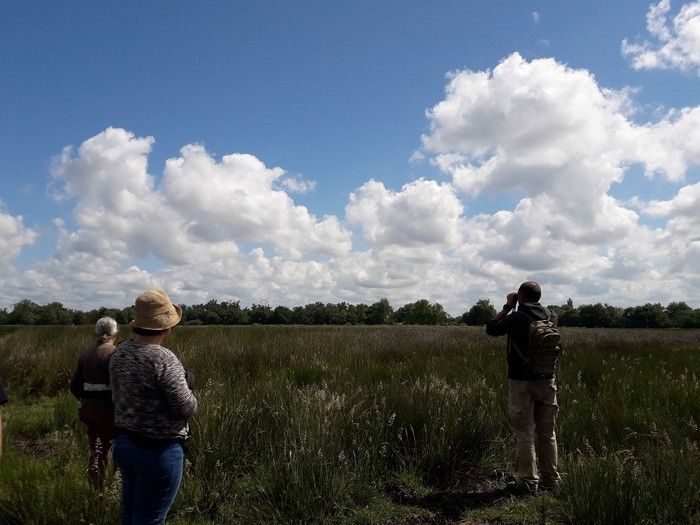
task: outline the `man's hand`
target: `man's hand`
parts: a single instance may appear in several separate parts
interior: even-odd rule
[[[512,292],[507,295],[506,302],[502,310],[498,313],[494,319],[496,321],[500,321],[504,319],[508,315],[512,309],[514,309],[517,303],[518,296],[517,292]]]

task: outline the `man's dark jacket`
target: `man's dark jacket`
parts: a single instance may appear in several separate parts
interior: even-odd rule
[[[5,393],[2,382],[1,378],[0,380],[0,405],[1,405],[5,404],[8,400]]]
[[[487,323],[486,328],[487,334],[493,336],[507,335],[507,348],[508,378],[518,380],[552,379],[553,375],[545,376],[536,376],[528,372],[527,368],[513,346],[514,343],[523,353],[527,350],[529,342],[529,325],[534,320],[545,320],[549,317],[550,321],[556,325],[558,321],[557,315],[539,303],[520,303],[517,310],[513,311],[500,321],[492,320]]]

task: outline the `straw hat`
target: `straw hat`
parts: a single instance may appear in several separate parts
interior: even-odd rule
[[[148,290],[137,297],[135,304],[135,318],[130,324],[134,327],[153,330],[164,330],[172,327],[179,323],[182,317],[182,310],[178,305],[174,305],[166,293],[161,290]]]

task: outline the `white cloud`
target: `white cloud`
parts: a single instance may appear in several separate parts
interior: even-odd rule
[[[656,42],[645,41],[633,43],[624,38],[621,46],[622,54],[631,59],[633,69],[678,69],[684,71],[695,71],[700,73],[700,1],[691,2],[682,6],[676,16],[670,22],[668,17],[671,7],[670,0],[661,0],[657,5],[651,5],[647,14],[647,29]]]
[[[538,25],[540,21],[541,17],[539,12],[535,11],[532,11],[531,14],[533,22],[533,24]]]
[[[452,177],[452,185],[472,199],[484,192],[518,191],[523,196],[514,210],[476,216],[467,220],[463,262],[471,272],[488,277],[494,273],[480,268],[497,268],[497,274],[528,275],[561,283],[563,274],[577,296],[585,294],[615,303],[614,293],[650,298],[651,290],[662,295],[683,291],[697,297],[694,285],[630,287],[630,282],[673,280],[674,256],[664,248],[681,234],[671,218],[666,231],[651,231],[639,225],[638,211],[644,208],[636,198],[629,201],[637,204],[627,207],[609,194],[612,183],[623,183],[626,171],[631,164],[642,164],[649,178],[659,173],[671,182],[683,181],[688,167],[700,163],[698,150],[700,127],[700,108],[688,108],[670,112],[661,121],[639,125],[630,120],[634,112],[631,90],[614,91],[601,88],[589,71],[572,69],[551,59],[526,61],[516,53],[505,59],[491,72],[462,71],[452,74],[444,99],[427,112],[432,131],[423,137],[424,152],[432,155],[434,164]]]
[[[655,122],[635,123],[633,90],[604,90],[589,71],[573,69],[552,59],[526,61],[516,53],[490,71],[452,73],[443,99],[427,112],[430,126],[415,161],[428,160],[450,177],[450,183],[419,178],[394,191],[379,180],[368,180],[349,195],[344,216],[316,217],[311,210],[296,203],[290,193],[309,183],[253,156],[239,153],[215,158],[201,145],[188,145],[166,163],[162,176],[149,174],[148,161],[154,139],[111,128],[87,140],[75,150],[68,149],[55,161],[52,174],[55,195],[73,205],[74,227],[59,220],[56,256],[3,282],[1,299],[29,297],[81,306],[128,305],[142,289],[155,286],[168,290],[176,301],[190,303],[219,299],[292,305],[315,301],[372,302],[386,296],[397,306],[424,297],[441,303],[455,315],[483,296],[498,302],[521,281],[532,278],[542,283],[547,304],[574,298],[577,302],[602,301],[619,304],[678,300],[700,304],[699,182],[685,183],[688,168],[700,164],[700,108],[672,110]],[[649,202],[638,196],[619,202],[610,192],[613,183],[624,185],[628,168],[639,163],[648,177],[662,177],[679,191],[673,199]],[[484,194],[518,196],[516,206],[485,212],[477,199]],[[640,215],[661,218],[666,224],[655,229],[640,224]]]
[[[351,235],[334,216],[328,216],[319,221],[303,206],[298,206],[286,192],[273,186],[285,173],[281,168],[268,168],[255,156],[244,154],[225,155],[219,163],[200,146],[187,146],[181,149],[181,157],[167,160],[165,169],[163,193],[168,202],[188,221],[190,231],[207,240],[225,238],[268,243],[279,250],[297,257],[308,251],[336,255],[348,252],[351,247]]]
[[[36,231],[23,225],[23,216],[14,216],[4,212],[2,202],[0,202],[0,269],[18,256],[23,247],[34,243],[37,237]]]
[[[77,305],[128,304],[140,289],[155,286],[170,289],[180,301],[213,298],[242,298],[248,301],[261,300],[282,290],[292,295],[291,288],[298,286],[309,296],[328,280],[322,277],[324,258],[346,254],[351,248],[351,235],[334,215],[318,219],[303,206],[298,206],[284,190],[276,186],[286,173],[280,168],[267,168],[258,158],[243,154],[226,155],[218,162],[200,145],[188,145],[181,149],[181,156],[167,161],[161,186],[156,177],[148,173],[148,158],[154,141],[152,137],[141,138],[123,129],[110,128],[87,140],[75,150],[67,147],[52,165],[52,191],[57,199],[74,203],[73,214],[77,228],[70,230],[61,219],[54,221],[59,233],[55,256],[22,275],[14,284],[15,295],[19,297],[40,287],[42,297]],[[141,269],[139,261],[154,258],[156,269]],[[247,252],[240,247],[244,242],[258,246]],[[267,255],[263,248],[266,244],[272,255]],[[312,184],[297,178],[298,183]]]
[[[313,192],[316,186],[316,181],[310,180],[306,180],[300,177],[286,177],[281,181],[280,186],[285,190],[294,193],[298,193],[302,194],[306,193]]]
[[[673,199],[665,201],[653,201],[648,204],[644,211],[649,215],[669,217],[673,220],[681,220],[685,226],[682,229],[689,232],[697,227],[696,231],[700,237],[700,183],[684,186]]]
[[[349,202],[346,208],[346,216],[350,222],[361,226],[365,238],[376,246],[392,245],[418,247],[427,245],[446,246],[453,246],[460,241],[460,217],[464,208],[450,186],[427,180],[420,179],[405,185],[398,193],[385,188],[381,182],[370,180],[349,196]]]
[[[92,253],[110,253],[119,258],[155,256],[170,264],[184,264],[206,257],[216,258],[236,250],[236,242],[249,241],[268,243],[281,251],[297,256],[307,251],[335,254],[350,250],[351,238],[335,217],[326,217],[319,221],[302,206],[297,206],[284,190],[274,188],[274,183],[284,175],[282,168],[268,168],[253,155],[235,154],[225,156],[217,163],[201,145],[189,145],[181,149],[181,156],[166,161],[162,188],[156,187],[156,179],[147,172],[148,156],[154,141],[152,137],[138,138],[123,129],[109,128],[81,144],[75,155],[69,148],[54,162],[53,179],[60,187],[57,194],[64,198],[77,198],[74,214],[79,229],[62,235],[58,252],[81,251]]]
[[[633,140],[633,127],[623,114],[628,102],[624,93],[601,90],[588,71],[571,69],[551,59],[526,61],[514,53],[490,72],[459,72],[451,79],[445,99],[430,110],[431,133],[423,137],[424,149],[435,153],[438,166],[451,175],[455,187],[473,197],[486,189],[498,191],[511,188],[521,190],[537,208],[549,213],[547,221],[549,233],[555,237],[578,242],[598,242],[623,236],[634,223],[635,214],[621,207],[606,194],[611,184],[623,178],[624,147]]]

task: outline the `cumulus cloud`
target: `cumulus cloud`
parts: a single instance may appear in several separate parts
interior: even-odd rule
[[[36,232],[24,225],[22,216],[14,216],[4,212],[2,202],[0,202],[0,268],[17,257],[23,247],[34,243],[37,237]]]
[[[460,241],[460,217],[464,208],[450,186],[427,180],[420,179],[405,185],[399,192],[390,191],[380,182],[370,180],[350,195],[349,202],[346,208],[346,215],[349,221],[361,227],[365,238],[373,244],[379,246],[392,245],[418,247],[427,245],[442,246],[452,246]]]
[[[73,204],[74,229],[68,228],[62,219],[55,220],[58,238],[55,256],[22,275],[15,283],[16,295],[40,286],[45,298],[71,296],[74,304],[128,304],[139,290],[154,286],[170,289],[183,301],[218,297],[262,300],[277,290],[289,290],[294,285],[302,286],[310,294],[323,282],[323,258],[347,254],[351,248],[351,234],[334,215],[318,219],[303,206],[298,206],[284,190],[285,172],[280,168],[269,168],[253,155],[233,154],[215,160],[201,145],[186,145],[179,156],[168,160],[161,178],[148,173],[148,158],[154,142],[153,137],[139,137],[123,129],[109,128],[84,142],[76,149],[68,147],[54,160],[51,172],[53,194],[56,199]],[[299,184],[313,185],[300,179],[293,179]]]
[[[395,190],[372,178],[349,194],[344,216],[319,217],[293,200],[292,193],[309,189],[311,184],[249,154],[237,153],[215,158],[202,145],[185,145],[157,176],[149,172],[148,159],[155,140],[111,127],[75,148],[68,148],[53,162],[52,179],[54,197],[73,207],[73,221],[57,220],[58,242],[54,257],[5,281],[0,299],[28,297],[82,306],[129,304],[138,292],[151,286],[167,289],[176,301],[189,303],[219,299],[292,305],[315,301],[372,302],[386,296],[397,306],[423,297],[440,302],[455,315],[483,296],[498,301],[524,279],[541,281],[548,304],[574,297],[578,302],[603,301],[620,304],[684,299],[696,304],[700,299],[699,182],[687,181],[689,168],[700,164],[700,107],[671,110],[654,122],[635,123],[634,91],[604,89],[589,71],[567,67],[553,59],[525,60],[516,53],[506,58],[491,71],[457,71],[449,77],[443,99],[427,112],[430,129],[422,138],[420,151],[413,155],[413,162],[431,161],[450,181],[419,178]],[[679,190],[672,199],[651,201],[638,195],[620,202],[611,191],[612,184],[624,184],[632,165],[642,165],[646,177],[659,177]],[[34,239],[18,218],[10,218],[8,231],[0,214],[0,239]],[[488,210],[478,201],[483,195],[505,195],[518,203]],[[640,223],[642,217],[661,219],[662,226],[651,228]]]
[[[68,147],[54,163],[52,174],[59,198],[76,198],[74,217],[79,227],[76,231],[62,236],[58,250],[62,252],[76,251],[113,254],[119,258],[155,256],[170,264],[185,264],[206,256],[216,258],[229,255],[237,250],[237,243],[244,241],[268,243],[278,250],[298,256],[303,252],[340,253],[350,250],[351,236],[332,215],[319,221],[304,206],[297,206],[287,193],[274,187],[274,183],[285,174],[281,168],[268,168],[253,155],[239,154],[226,155],[218,162],[200,145],[189,145],[182,148],[180,157],[168,159],[164,170],[162,187],[157,187],[156,178],[147,172],[148,157],[154,141],[152,137],[139,138],[123,129],[109,128],[86,141],[75,152]]]
[[[190,230],[208,240],[231,237],[235,239],[268,243],[279,250],[298,257],[304,252],[311,251],[337,255],[349,251],[351,247],[351,235],[334,216],[326,216],[320,221],[303,206],[298,206],[286,192],[273,186],[285,173],[281,168],[267,168],[262,161],[251,155],[243,154],[225,155],[219,163],[200,146],[186,146],[181,151],[181,157],[167,160],[164,175],[163,195],[188,221]]]
[[[557,272],[564,270],[578,294],[604,296],[603,288],[625,290],[624,280],[669,278],[673,262],[667,252],[659,251],[675,228],[671,222],[664,233],[650,231],[640,225],[638,210],[615,199],[610,193],[611,184],[623,182],[630,165],[642,164],[648,177],[659,174],[672,182],[682,182],[689,166],[699,164],[698,148],[700,127],[698,107],[672,111],[659,121],[636,125],[632,118],[634,108],[631,90],[613,91],[600,87],[591,72],[570,68],[552,59],[524,60],[517,52],[501,62],[493,71],[462,71],[451,74],[444,99],[428,111],[431,132],[423,137],[423,146],[435,165],[452,177],[452,185],[471,199],[485,192],[517,192],[522,196],[515,209],[473,217],[467,220],[465,246],[470,256],[463,259],[473,273],[483,267],[509,268],[510,273],[537,275],[558,282]]]
[[[630,59],[633,69],[678,69],[684,71],[695,71],[700,74],[700,0],[684,4],[674,18],[669,21],[669,14],[671,7],[671,0],[661,0],[658,4],[650,6],[647,16],[647,29],[653,38],[652,42],[646,40],[639,42],[631,42],[624,38],[621,46],[622,54]]]
[[[634,141],[633,128],[622,111],[628,106],[625,94],[602,90],[588,71],[571,69],[551,59],[526,61],[517,53],[507,58],[491,72],[460,72],[453,76],[447,89],[446,98],[430,110],[431,133],[423,137],[424,149],[436,153],[436,164],[452,176],[454,186],[472,197],[487,189],[517,189],[526,195],[537,209],[546,211],[547,232],[554,237],[582,243],[608,240],[624,236],[634,224],[636,215],[618,205],[607,193],[611,183],[622,180],[624,155],[619,149]]]

